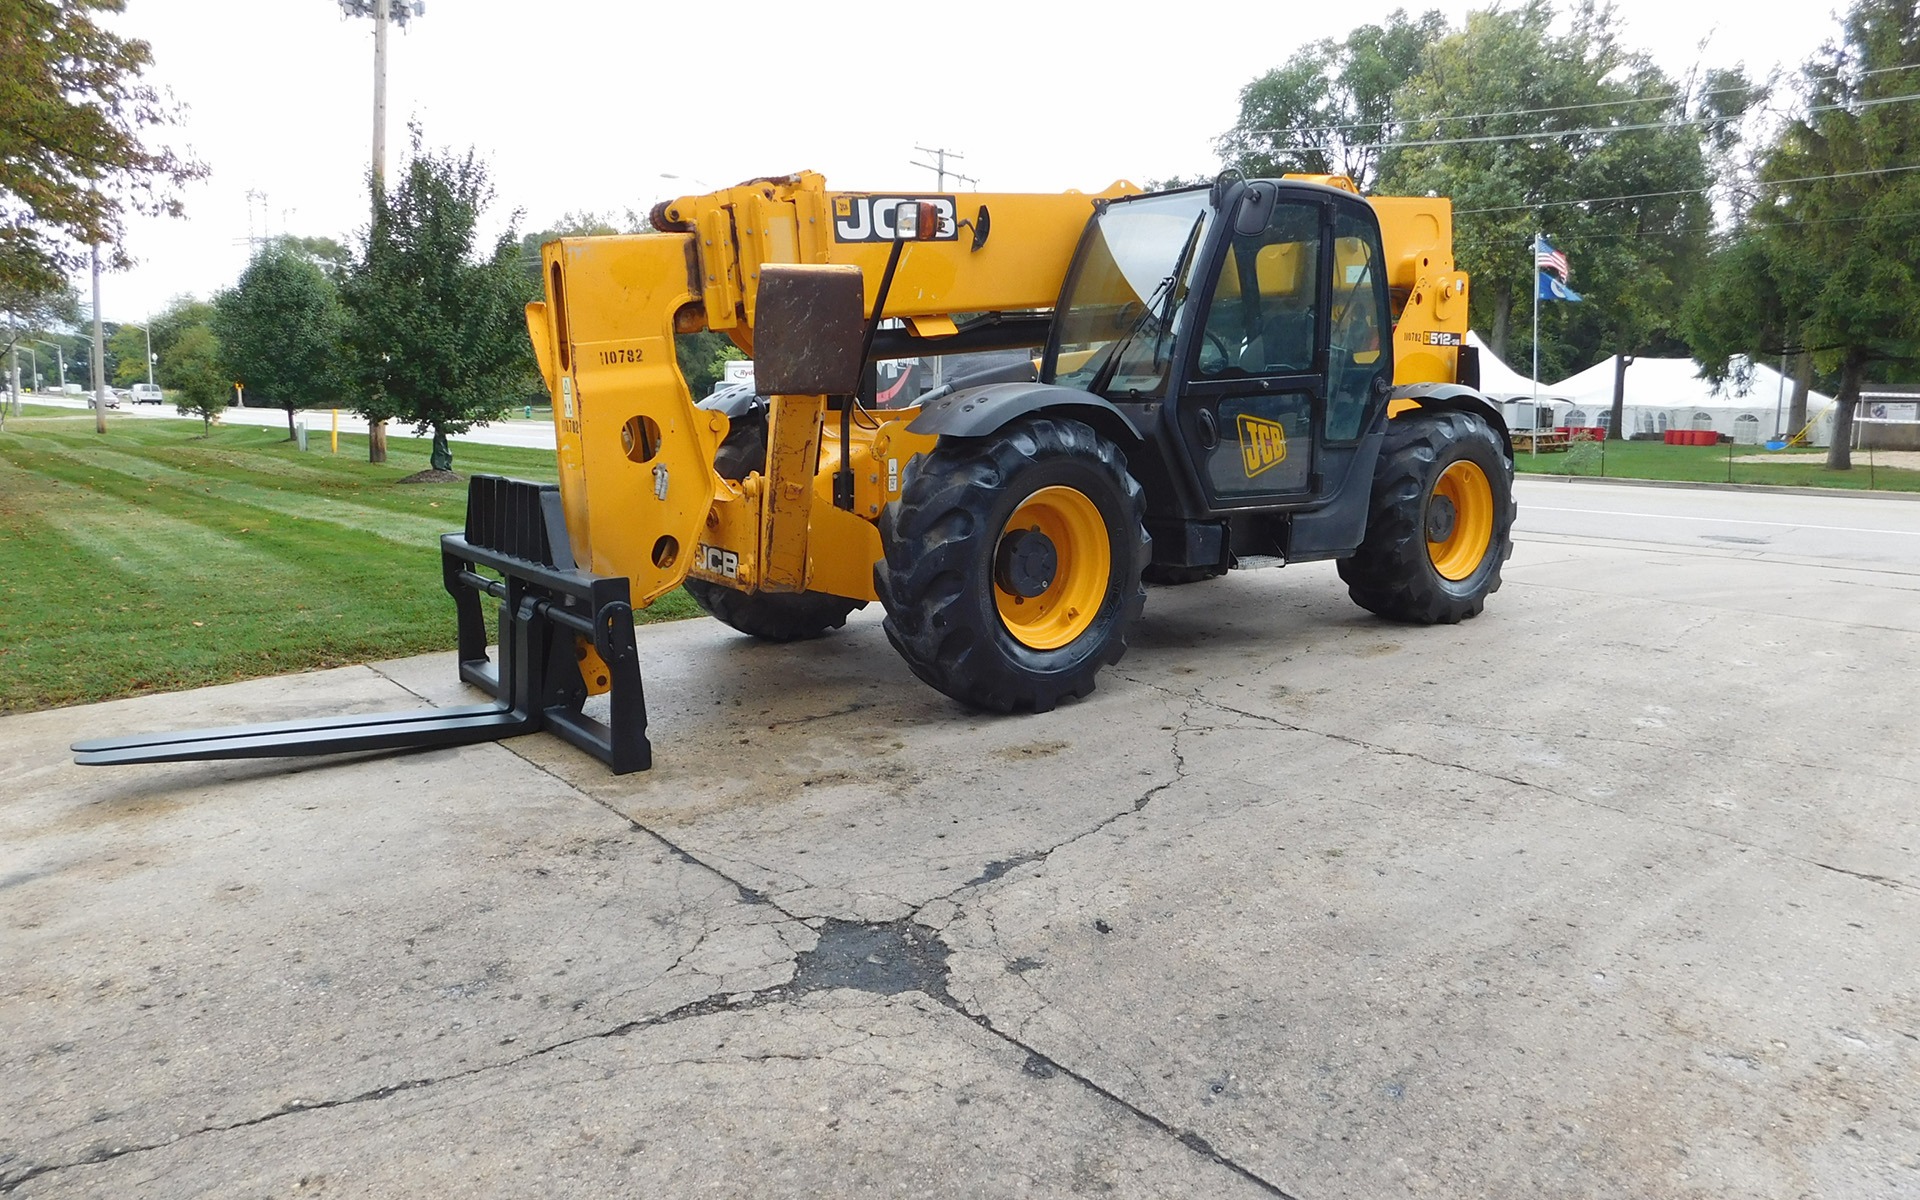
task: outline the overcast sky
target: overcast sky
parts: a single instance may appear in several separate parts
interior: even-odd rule
[[[1217,170],[1212,141],[1234,121],[1239,88],[1313,39],[1340,36],[1399,7],[1441,9],[1454,21],[1487,3],[1162,3],[1060,4],[1047,0],[977,0],[937,5],[728,2],[667,6],[616,0],[427,0],[427,13],[390,38],[388,164],[398,167],[414,119],[432,145],[479,149],[499,190],[497,220],[522,209],[522,230],[547,226],[567,211],[645,211],[654,200],[761,175],[813,168],[846,189],[932,187],[915,146],[950,148],[983,190],[1096,190],[1121,177],[1137,181]],[[115,26],[153,46],[151,78],[185,106],[182,126],[164,137],[209,165],[208,179],[187,189],[185,221],[134,220],[127,247],[141,265],[103,281],[103,316],[140,321],[181,292],[208,298],[243,269],[248,237],[285,232],[348,238],[365,223],[364,179],[371,146],[372,21],[342,17],[336,0],[132,0]],[[1618,0],[1622,39],[1682,76],[1698,65],[1796,66],[1838,27],[1829,2]]]

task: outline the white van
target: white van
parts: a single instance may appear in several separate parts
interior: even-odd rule
[[[157,405],[163,403],[162,389],[157,385],[149,383],[136,383],[131,386],[131,399],[134,404],[151,403]]]

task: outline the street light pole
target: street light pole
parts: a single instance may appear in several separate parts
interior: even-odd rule
[[[92,355],[91,372],[94,396],[94,408],[96,420],[96,433],[106,434],[105,404],[104,339],[101,320],[100,265],[99,247],[96,242],[91,249],[92,300]]]
[[[133,327],[141,330],[145,336],[145,340],[147,364],[147,381],[149,385],[154,384],[154,356],[152,352],[150,329],[146,326],[131,322],[121,322],[122,325]]]
[[[48,345],[56,350],[56,359],[58,371],[59,389],[64,392],[65,381],[64,376],[64,348],[62,344],[42,339],[32,339],[38,344]]]

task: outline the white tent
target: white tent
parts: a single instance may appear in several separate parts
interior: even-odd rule
[[[1480,390],[1489,396],[1501,398],[1512,396],[1531,396],[1535,390],[1532,381],[1526,376],[1515,371],[1489,348],[1477,333],[1470,331],[1465,336],[1466,344],[1478,351],[1480,367]],[[1551,389],[1544,386],[1540,389],[1543,393]]]
[[[1659,435],[1670,429],[1714,430],[1742,444],[1756,444],[1797,432],[1785,427],[1794,382],[1765,364],[1752,364],[1744,389],[1730,379],[1718,386],[1700,377],[1698,364],[1691,358],[1640,358],[1631,359],[1625,373],[1623,414],[1629,435]],[[1569,406],[1560,423],[1577,426],[1605,426],[1610,422],[1616,360],[1612,357],[1553,385],[1554,394],[1566,397]],[[1809,439],[1814,445],[1827,445],[1831,440],[1833,417],[1831,397],[1808,393]]]
[[[1500,404],[1509,428],[1551,427],[1565,422],[1558,419],[1557,414],[1566,410],[1565,396],[1559,390],[1543,381],[1537,389],[1530,378],[1515,371],[1489,348],[1476,332],[1469,331],[1465,336],[1466,344],[1478,351],[1480,370],[1480,391]],[[1539,417],[1535,418],[1536,389]]]

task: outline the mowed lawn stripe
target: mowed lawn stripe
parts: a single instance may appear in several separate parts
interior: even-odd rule
[[[453,605],[442,588],[437,534],[462,525],[466,482],[403,484],[399,480],[424,462],[424,444],[391,438],[396,463],[367,465],[364,439],[343,438],[341,455],[306,453],[248,427],[220,429],[202,440],[198,422],[110,419],[109,435],[99,436],[88,417],[14,420],[0,436],[0,712],[19,711],[453,648]],[[539,450],[460,446],[463,469],[551,479],[552,456]],[[691,599],[678,591],[638,615],[644,621],[696,615]]]
[[[109,493],[60,486],[34,511],[14,512],[7,549],[6,616],[0,618],[0,710],[42,708],[106,696],[165,690],[292,669],[321,667],[452,646],[452,605],[438,585],[438,556],[433,547],[401,548],[320,521],[240,532],[211,528],[157,507],[129,508]],[[32,617],[32,636],[15,636],[16,618]]]
[[[439,535],[458,528],[464,516],[464,492],[446,484],[428,485],[449,496],[440,502],[449,514],[421,516],[405,509],[286,489],[263,472],[256,483],[210,475],[207,471],[184,468],[108,448],[60,446],[50,449],[49,456],[72,464],[63,469],[48,462],[48,474],[63,481],[112,493],[138,505],[143,494],[153,506],[175,507],[169,493],[222,514],[240,514],[245,506],[267,518],[270,513],[296,520],[326,522],[404,544],[436,544]],[[103,474],[121,477],[141,486],[131,490]]]

